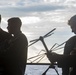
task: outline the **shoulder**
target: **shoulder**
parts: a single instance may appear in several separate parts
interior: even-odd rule
[[[12,37],[9,33],[1,29],[0,31],[0,35],[1,37],[10,38]]]
[[[22,32],[20,35],[20,38],[28,40],[27,39],[26,34],[25,36]]]
[[[76,34],[75,36],[73,36],[69,39],[76,39]]]
[[[10,35],[9,34],[9,33],[1,29],[0,30],[0,34]]]
[[[76,36],[73,36],[67,40],[66,43],[67,44],[71,44],[72,45],[76,43]]]
[[[23,42],[28,43],[28,38],[27,40],[26,34],[25,36],[22,32],[19,37],[19,41]]]
[[[67,40],[69,41],[76,41],[76,36],[72,36],[72,37]]]

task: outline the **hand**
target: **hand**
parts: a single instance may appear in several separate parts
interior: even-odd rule
[[[58,54],[53,52],[51,53],[49,52],[46,54],[48,58],[50,61],[51,62],[56,62],[57,60],[57,58]]]

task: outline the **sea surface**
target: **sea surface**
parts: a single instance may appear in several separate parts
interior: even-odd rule
[[[49,66],[50,65],[27,65],[25,73],[25,75],[41,75],[45,72]],[[55,68],[51,68],[50,67],[46,73],[46,75],[58,75],[57,73],[55,70],[56,67],[57,72],[58,71],[59,75],[63,75],[62,74],[62,72],[61,68],[59,68],[56,66]]]

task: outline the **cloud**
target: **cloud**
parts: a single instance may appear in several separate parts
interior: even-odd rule
[[[44,35],[48,32],[52,30],[53,28],[57,28],[56,32],[55,33],[51,38],[52,39],[48,38],[46,40],[47,42],[49,47],[53,45],[53,44],[57,42],[58,43],[60,42],[61,44],[64,40],[68,40],[66,39],[70,37],[68,36],[71,36],[70,27],[69,29],[67,25],[66,27],[67,21],[70,17],[76,13],[76,5],[75,7],[76,1],[74,0],[10,0],[12,1],[8,0],[0,0],[0,14],[2,15],[3,19],[2,27],[5,29],[6,20],[11,17],[15,16],[19,16],[22,20],[23,24],[22,29],[23,33],[27,35],[29,41],[30,40],[31,40],[35,38],[35,39],[39,37],[39,36],[43,36]],[[39,48],[36,48],[37,50],[40,48],[44,47],[40,45],[43,43],[39,43],[38,45],[38,42],[35,46]],[[32,52],[35,48],[32,48],[31,48],[30,50],[32,49]]]
[[[34,23],[32,24],[39,22],[40,21],[39,17],[31,16],[29,17],[22,17],[21,19],[23,24],[31,24]]]
[[[73,0],[68,1],[70,0],[52,0],[52,3],[51,0],[19,0],[15,1],[11,0],[10,2],[10,0],[4,1],[6,0],[1,0],[0,3],[0,13],[4,16],[20,16],[18,17],[22,16],[31,15],[35,13],[38,13],[43,12],[41,13],[45,12],[49,12],[54,11],[52,12],[56,11],[60,11],[58,10],[63,11],[64,10],[68,11],[69,9],[69,11],[74,10],[74,12],[76,11],[74,9],[76,8],[75,4],[76,2],[75,0],[71,1]]]
[[[13,15],[23,15],[27,13],[38,12],[52,11],[60,9],[64,9],[64,7],[62,6],[51,5],[47,5],[43,4],[45,5],[40,5],[26,6],[22,7],[24,6],[12,6],[8,7],[10,6],[4,7],[0,7],[0,13],[4,14],[2,15],[8,15],[6,16]]]

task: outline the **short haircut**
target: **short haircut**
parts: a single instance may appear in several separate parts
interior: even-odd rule
[[[14,24],[16,24],[21,27],[22,23],[19,17],[13,17],[9,19],[8,18],[8,22],[10,22]]]
[[[75,24],[76,22],[76,15],[75,15],[73,16],[72,16],[68,22],[68,25]]]

